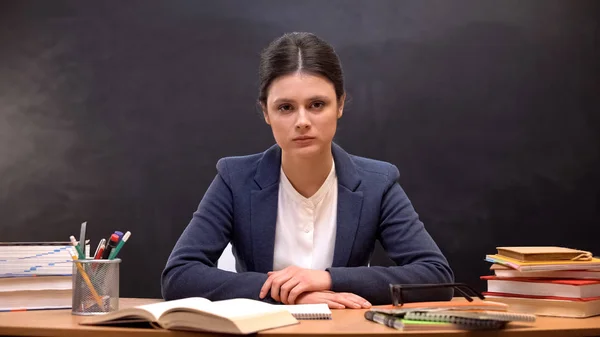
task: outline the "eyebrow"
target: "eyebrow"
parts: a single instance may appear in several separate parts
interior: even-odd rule
[[[320,95],[316,95],[307,99],[307,101],[313,101],[320,100],[328,102],[330,100],[328,97]],[[295,100],[286,98],[279,98],[275,100],[274,99],[273,104],[278,105],[276,104],[286,103],[295,102]]]

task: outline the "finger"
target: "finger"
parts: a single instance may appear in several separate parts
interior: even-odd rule
[[[292,278],[283,284],[280,289],[280,301],[285,304],[292,304],[294,303],[290,301],[288,297],[291,291],[297,288],[297,287],[300,282],[296,279],[292,277]],[[293,297],[295,298],[297,295]]]
[[[350,308],[356,309],[361,308],[360,304],[353,301],[348,297],[344,294],[339,293],[334,295],[334,301],[344,305],[345,307]]]
[[[361,297],[352,293],[341,293],[340,295],[344,296],[345,299],[352,302],[353,304],[354,302],[353,307],[358,308],[359,308],[363,307],[367,305],[366,300],[365,300]]]
[[[295,304],[295,302],[300,295],[308,290],[306,284],[302,284],[301,285],[299,281],[298,284],[289,292],[289,296],[287,297],[287,301],[291,304]]]
[[[345,296],[354,302],[359,304],[363,308],[369,308],[372,306],[371,303],[362,297],[352,293],[343,293]]]
[[[279,301],[280,301],[280,287],[291,278],[289,276],[284,274],[285,275],[274,276],[273,282],[271,284],[271,296],[274,300]]]
[[[288,267],[278,270],[269,271],[268,274],[281,273],[285,273],[290,271],[291,270],[291,266],[288,266]]]
[[[272,281],[273,281],[273,277],[271,276],[269,276],[261,288],[259,295],[259,298],[263,299],[266,295],[271,287]]]
[[[327,303],[330,308],[337,309],[343,309],[347,307],[351,308],[351,306],[347,306],[352,304],[348,301],[342,296],[339,296],[342,294],[334,293],[335,292],[329,293],[324,293],[320,292],[322,300],[323,301],[319,301],[319,303]],[[349,305],[345,305],[344,303],[345,302]]]
[[[339,303],[334,301],[326,300],[325,302],[328,306],[329,308],[334,309],[344,309],[345,307],[345,306]]]
[[[260,292],[259,296],[261,299],[265,297],[268,293],[272,285],[273,280],[279,276],[282,272],[283,271],[271,271],[273,272],[268,272],[269,277],[268,278],[263,285]]]

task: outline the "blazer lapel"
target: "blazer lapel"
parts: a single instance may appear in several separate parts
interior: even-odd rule
[[[361,181],[354,164],[347,153],[334,143],[332,146],[332,151],[336,167],[336,173],[338,180],[338,194],[336,238],[332,267],[343,267],[347,266],[355,239],[356,232],[359,226],[363,200],[363,195],[362,191],[356,191]]]
[[[337,226],[336,231],[336,239],[332,267],[345,267],[349,259],[352,249],[357,229],[359,224],[363,198],[362,192],[354,192],[341,185],[338,188]]]
[[[252,248],[255,271],[265,273],[272,270],[273,266],[274,247],[276,223],[278,204],[279,176],[280,174],[281,152],[279,147],[275,145],[267,150],[258,165],[256,174],[254,179],[259,188],[251,191],[251,224]]]

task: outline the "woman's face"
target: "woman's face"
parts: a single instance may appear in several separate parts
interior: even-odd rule
[[[342,117],[344,96],[338,102],[333,84],[327,79],[318,75],[297,72],[277,78],[272,82],[268,91],[266,105],[262,105],[265,122],[270,125],[275,139],[284,152],[296,156],[309,156],[321,153],[325,151],[330,151],[330,146],[337,128],[337,119]]]

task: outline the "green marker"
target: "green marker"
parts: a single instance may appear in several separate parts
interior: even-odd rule
[[[70,240],[72,245],[73,245],[77,252],[79,256],[78,258],[81,259],[85,259],[85,256],[79,245],[76,240],[74,236],[70,236]]]
[[[130,231],[127,231],[123,236],[121,240],[118,244],[116,248],[112,250],[108,258],[110,260],[114,259],[117,255],[123,246],[129,238],[131,234]]]

